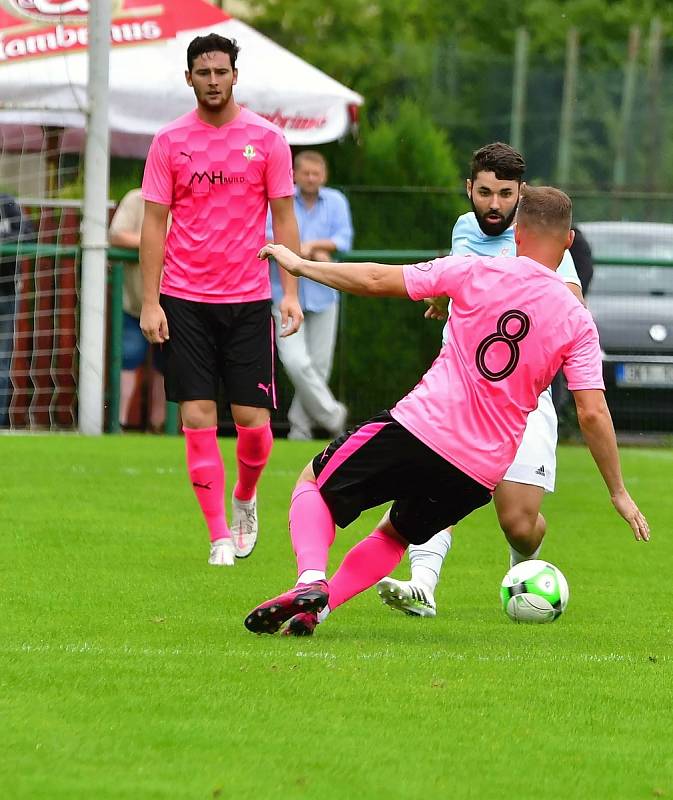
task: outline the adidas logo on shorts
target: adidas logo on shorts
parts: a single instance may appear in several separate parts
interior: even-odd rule
[[[544,465],[541,465],[535,472],[536,475],[539,475],[544,477],[546,474],[545,470]]]

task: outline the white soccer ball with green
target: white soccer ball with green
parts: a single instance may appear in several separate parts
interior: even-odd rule
[[[511,620],[521,623],[545,623],[554,621],[565,611],[569,597],[569,589],[565,577],[557,567],[543,560],[528,560],[520,563],[509,570],[502,581],[500,592],[503,608]]]

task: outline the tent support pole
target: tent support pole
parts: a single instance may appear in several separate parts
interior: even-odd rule
[[[107,212],[109,178],[109,141],[108,118],[109,93],[108,89],[111,12],[111,3],[91,3],[88,20],[89,54],[88,101],[84,177],[84,202],[81,232],[82,252],[81,309],[79,339],[79,381],[78,428],[82,434],[99,435],[103,432],[104,405],[106,306]]]

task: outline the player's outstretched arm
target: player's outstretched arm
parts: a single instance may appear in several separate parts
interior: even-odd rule
[[[649,526],[646,519],[630,496],[623,483],[617,443],[611,416],[602,390],[593,389],[573,391],[577,411],[578,421],[586,442],[608,489],[615,509],[629,524],[637,540],[649,541],[650,536]]]
[[[260,251],[258,256],[261,260],[272,256],[279,264],[292,275],[310,278],[333,288],[353,294],[367,296],[408,297],[403,276],[403,267],[396,265],[388,265],[372,263],[324,262],[317,262],[304,259],[284,246],[277,244],[267,244]]]

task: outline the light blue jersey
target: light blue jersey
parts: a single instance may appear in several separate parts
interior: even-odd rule
[[[456,255],[472,254],[486,256],[516,256],[516,251],[513,227],[508,228],[501,234],[497,236],[491,236],[484,233],[479,226],[474,212],[469,212],[460,216],[454,226],[452,234],[451,254]],[[566,250],[557,272],[566,282],[574,284],[581,288],[581,284],[571,254]]]

